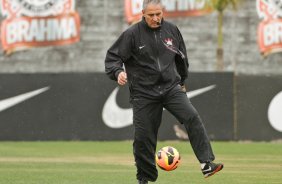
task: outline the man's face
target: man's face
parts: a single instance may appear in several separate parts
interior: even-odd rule
[[[147,8],[144,10],[142,10],[143,16],[145,17],[145,21],[146,21],[149,27],[153,28],[157,28],[161,25],[157,24],[162,22],[161,21],[163,17],[163,6],[160,4],[154,4],[150,3],[152,4],[148,4]]]

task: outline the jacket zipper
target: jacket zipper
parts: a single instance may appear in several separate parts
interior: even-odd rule
[[[157,55],[156,57],[159,71],[161,71],[161,67],[159,58],[158,53],[159,55],[158,50],[158,41],[156,31],[154,31],[154,35],[156,43]]]
[[[159,57],[158,45],[158,41],[156,31],[154,31],[154,35],[156,43],[157,55],[156,57],[159,71],[161,72],[161,67]],[[163,93],[161,89],[161,87],[159,84],[158,89],[160,94],[162,95]]]

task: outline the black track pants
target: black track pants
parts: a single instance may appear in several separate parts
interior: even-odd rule
[[[158,175],[155,162],[155,155],[158,130],[161,123],[163,108],[165,108],[176,117],[178,121],[184,124],[188,134],[190,142],[196,156],[200,163],[207,161],[213,161],[214,157],[208,136],[201,120],[197,112],[187,97],[185,92],[182,91],[180,86],[178,84],[177,86],[165,94],[157,98],[145,97],[132,98],[133,112],[133,120],[135,131],[133,149],[137,170],[137,180],[145,179],[149,181],[154,181],[157,179]]]

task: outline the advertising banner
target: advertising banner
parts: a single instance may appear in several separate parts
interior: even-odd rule
[[[66,73],[62,74],[0,74],[0,140],[129,140],[133,138],[133,123],[132,119],[133,115],[131,104],[129,102],[129,93],[128,86],[120,87],[103,73]],[[191,73],[189,79],[186,84],[189,90],[187,94],[203,119],[209,135],[212,140],[233,140],[233,73]],[[163,118],[159,133],[159,140],[166,140],[187,139],[187,134],[182,125],[168,112],[164,109]]]
[[[212,12],[214,10],[213,9],[209,1],[210,0],[162,0],[162,2],[165,7],[165,12],[164,10],[165,17],[169,18],[170,17],[178,17],[195,16],[199,16],[207,14]],[[125,0],[125,13],[126,19],[129,24],[136,22],[140,20],[142,16],[142,10],[143,0]]]
[[[258,42],[261,53],[266,56],[267,55],[276,52],[281,52],[282,50],[282,1],[272,0],[257,0],[257,9],[258,15],[262,20],[258,28]]]
[[[1,0],[1,9],[2,15],[6,18],[2,21],[1,28],[1,41],[3,50],[8,54],[18,50],[43,46],[50,46],[70,44],[79,41],[80,37],[80,18],[78,14],[75,10],[75,0],[45,0],[41,1],[19,0]]]
[[[237,107],[238,115],[237,136],[239,140],[255,140],[259,141],[278,140],[282,140],[282,75],[272,76],[254,76],[242,75],[238,76],[237,85],[238,96]]]

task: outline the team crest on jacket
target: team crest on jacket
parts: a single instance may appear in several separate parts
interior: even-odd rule
[[[174,46],[173,41],[173,39],[169,38],[165,38],[167,39],[164,39],[163,43],[166,47],[166,48],[175,53],[181,56],[181,58],[183,58],[184,60],[185,56],[178,48]]]
[[[167,38],[166,40],[165,38],[165,42],[167,46],[173,46],[173,40],[171,38]]]

